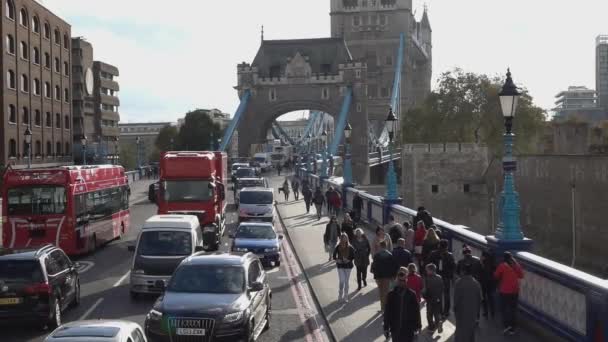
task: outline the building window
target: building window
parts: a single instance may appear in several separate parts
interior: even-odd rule
[[[22,110],[22,124],[25,125],[29,125],[29,111],[27,107],[23,107]]]
[[[439,185],[432,185],[431,188],[432,193],[438,193],[439,191]]]
[[[59,58],[56,57],[54,60],[54,71],[58,73],[62,72],[61,71],[61,66]]]
[[[9,34],[6,36],[7,52],[10,54],[14,55],[15,53],[15,40],[13,36]]]
[[[356,15],[354,16],[353,17],[353,25],[356,26],[360,26],[361,22],[361,20],[360,16]]]
[[[64,74],[65,76],[69,76],[69,65],[67,61],[65,62],[64,63]]]
[[[27,43],[26,43],[22,41],[20,44],[21,52],[20,50],[21,56],[22,59],[28,60],[29,58],[28,47]]]
[[[51,156],[53,152],[52,151],[52,145],[50,141],[47,141],[46,144],[46,154],[47,156]]]
[[[54,40],[55,44],[60,45],[61,43],[61,36],[60,32],[58,28],[57,27],[54,31]]]
[[[387,15],[380,15],[380,25],[384,26],[387,25],[388,19]]]
[[[34,64],[40,65],[40,53],[38,48],[36,47],[34,47],[33,50],[33,60]]]
[[[272,101],[276,101],[277,97],[276,93],[276,89],[270,89],[269,92],[269,100]]]
[[[36,109],[35,112],[35,126],[41,127],[41,114],[40,110]]]
[[[7,0],[5,4],[5,9],[6,17],[12,20],[15,20],[15,9],[13,0]]]
[[[34,33],[40,33],[40,23],[38,17],[34,16],[32,19],[32,29]]]
[[[67,34],[64,34],[63,37],[63,46],[65,49],[69,49],[69,38]]]
[[[357,69],[355,72],[355,75],[357,79],[360,79],[361,77],[361,70]]]
[[[22,8],[20,11],[20,25],[25,26],[23,27],[28,27],[29,22],[28,15],[26,10]]]
[[[69,103],[69,91],[66,87],[64,90],[64,101],[67,103]]]
[[[8,117],[9,123],[17,124],[16,123],[16,109],[15,105],[11,104],[9,104],[8,107]]]
[[[46,68],[50,69],[51,65],[51,58],[49,53],[47,52],[45,52],[45,63],[44,63]]]
[[[55,118],[55,127],[57,128],[61,128],[61,115],[58,113],[56,113]]]
[[[62,151],[61,147],[61,143],[60,142],[56,142],[56,152],[57,156],[61,156],[62,154],[61,149]]]
[[[359,112],[363,111],[362,110],[362,105],[359,103],[357,103],[356,107],[356,111]]]
[[[44,26],[44,38],[46,39],[50,39],[50,25],[47,23],[45,23]]]
[[[35,143],[35,155],[36,157],[40,157],[41,153],[41,143],[38,139]]]
[[[55,99],[59,101],[61,100],[61,91],[59,86],[55,86]]]
[[[50,112],[46,112],[45,117],[45,126],[49,128],[53,127],[52,126],[52,116]]]
[[[64,120],[64,129],[70,129],[70,120],[69,115],[65,115]]]
[[[40,96],[41,89],[40,80],[36,78],[33,81],[33,89],[34,95]]]
[[[329,99],[329,89],[327,88],[323,88],[322,91],[321,98],[325,100],[328,99]]]
[[[392,56],[388,55],[390,56],[386,56],[386,65],[389,66],[393,65],[393,60]]]
[[[50,84],[49,82],[45,82],[44,87],[44,93],[46,98],[51,98],[51,91]]]
[[[21,91],[25,92],[29,92],[29,80],[27,76],[28,75],[22,74],[21,77]]]
[[[466,193],[470,193],[470,184],[464,184],[463,187],[463,192]]]
[[[66,141],[65,146],[65,151],[66,155],[70,155],[71,154],[70,143],[67,143]]]
[[[381,97],[386,98],[390,97],[389,96],[389,92],[388,87],[382,87],[381,90]]]
[[[9,142],[9,157],[12,158],[16,158],[17,156],[17,145],[15,140],[14,139],[10,139]]]

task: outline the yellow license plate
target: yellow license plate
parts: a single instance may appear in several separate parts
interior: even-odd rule
[[[13,305],[22,303],[22,298],[0,298],[0,305]]]

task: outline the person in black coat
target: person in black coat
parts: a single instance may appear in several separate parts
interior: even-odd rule
[[[437,274],[442,277],[444,284],[443,305],[443,309],[442,311],[444,318],[449,317],[451,302],[451,287],[454,277],[456,266],[455,260],[452,254],[449,250],[449,245],[448,240],[442,239],[439,244],[439,249],[431,253],[428,261],[435,265],[437,269]]]
[[[393,250],[393,257],[395,261],[399,267],[406,267],[406,269],[411,262],[412,264],[412,255],[410,251],[406,249],[406,242],[404,238],[400,238],[397,242],[397,246]]]
[[[353,208],[353,212],[355,213],[354,217],[352,217],[355,222],[360,222],[361,218],[362,211],[363,205],[363,201],[359,194],[360,193],[355,193],[352,204]]]
[[[418,208],[418,210],[417,214],[415,217],[413,221],[413,226],[417,228],[417,223],[420,221],[424,222],[426,228],[427,227],[428,228],[434,225],[433,219],[430,213],[425,207],[422,206]]]
[[[483,294],[482,300],[483,315],[486,319],[489,315],[493,319],[495,312],[495,300],[494,300],[496,288],[496,280],[494,276],[496,268],[496,262],[493,254],[489,251],[483,251],[480,260],[482,265],[481,278],[482,296]]]
[[[392,336],[392,342],[410,342],[414,341],[415,335],[421,328],[421,317],[419,304],[415,293],[407,287],[407,277],[408,273],[407,268],[401,267],[397,274],[397,285],[393,290],[388,293],[383,322],[384,330],[384,334],[387,339]]]
[[[387,250],[387,242],[383,239],[379,244],[379,249],[373,256],[373,261],[371,267],[371,271],[374,275],[379,292],[381,311],[384,311],[391,281],[395,279],[395,275],[398,269],[398,267],[393,257],[392,253]]]
[[[306,213],[309,213],[310,211],[310,207],[312,203],[312,199],[313,195],[312,191],[308,185],[307,183],[306,185],[304,185],[302,193],[306,207]]]

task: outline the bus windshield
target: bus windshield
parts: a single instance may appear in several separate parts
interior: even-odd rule
[[[67,200],[65,187],[61,186],[36,185],[25,186],[9,189],[7,194],[8,200],[8,215],[40,215],[65,214]]]
[[[209,181],[189,180],[184,180],[180,181],[164,181],[164,200],[168,202],[192,202],[207,201],[213,198],[213,188]]]
[[[279,161],[283,159],[283,155],[281,154],[274,154],[270,156],[273,161]]]

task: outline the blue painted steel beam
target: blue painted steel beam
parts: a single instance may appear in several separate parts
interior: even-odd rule
[[[335,125],[335,131],[333,140],[329,148],[329,152],[331,156],[335,156],[337,152],[339,143],[341,143],[349,112],[352,99],[352,87],[346,87],[345,91],[344,98],[340,113],[338,119],[337,125]]]
[[[235,114],[224,134],[219,150],[221,151],[225,151],[230,143],[236,129],[247,107],[247,105],[251,97],[251,93],[250,90],[245,90],[245,91]]]
[[[400,40],[397,58],[396,60],[395,69],[394,80],[392,89],[390,105],[393,111],[396,115],[399,120],[401,119],[400,110],[400,100],[399,102],[401,83],[401,79],[403,67],[403,63],[405,51],[405,34],[401,32],[400,36]],[[388,132],[388,128],[385,126],[378,140],[381,145],[387,146],[389,141]]]
[[[279,133],[275,127],[274,125],[275,124],[271,125],[271,132],[273,136],[274,140],[275,139],[281,140],[280,134]]]
[[[305,128],[303,135],[303,139],[304,137],[305,139],[309,132],[310,133],[313,126],[319,113],[315,111],[310,113],[307,125]],[[301,141],[297,143],[301,145]]]
[[[276,122],[275,120],[274,124],[276,127],[280,135],[284,137],[292,146],[295,146],[296,144],[295,142],[287,133],[282,127],[277,120]]]

